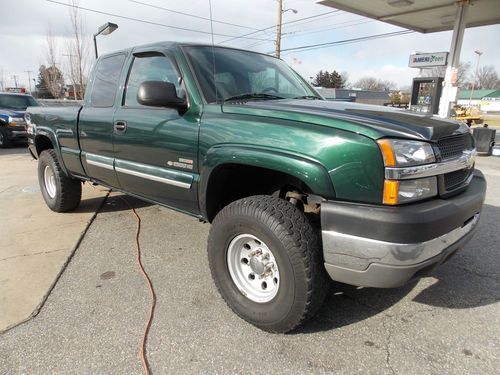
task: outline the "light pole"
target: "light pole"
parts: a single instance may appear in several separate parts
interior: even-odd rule
[[[107,23],[99,27],[98,32],[93,35],[94,46],[95,48],[95,55],[96,59],[98,58],[98,54],[97,43],[96,37],[99,35],[108,35],[114,31],[118,28],[118,25],[114,23],[108,22]]]
[[[471,107],[471,103],[475,86],[476,79],[478,78],[479,68],[480,58],[483,53],[483,52],[479,50],[475,50],[474,53],[476,53],[478,55],[477,60],[476,70],[475,74],[476,76],[474,80],[473,81],[470,97],[469,102],[469,107]]]
[[[281,42],[282,19],[283,12],[284,13],[288,11],[292,11],[295,15],[299,12],[295,9],[283,9],[283,4],[282,0],[278,0],[278,6],[279,4],[278,13],[277,31],[276,42],[276,54],[275,52],[276,57],[280,58]]]

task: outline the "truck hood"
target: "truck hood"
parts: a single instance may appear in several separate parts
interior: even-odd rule
[[[26,110],[14,110],[10,109],[0,108],[0,115],[2,115],[14,117],[24,117],[25,111]]]
[[[385,137],[410,138],[429,141],[434,141],[447,136],[465,133],[469,131],[466,125],[452,120],[448,120],[432,116],[386,107],[345,102],[335,102],[324,100],[285,99],[281,100],[262,100],[242,102],[229,102],[224,104],[222,109],[224,113],[247,115],[296,121],[352,131],[374,139]]]

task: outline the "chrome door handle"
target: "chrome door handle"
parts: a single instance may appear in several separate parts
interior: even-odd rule
[[[114,124],[114,129],[115,133],[123,133],[125,132],[127,128],[127,124],[126,122],[121,120],[116,120]]]

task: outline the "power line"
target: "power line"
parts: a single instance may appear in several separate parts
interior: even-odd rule
[[[211,32],[181,27],[165,24],[158,23],[141,19],[125,16],[107,12],[89,8],[83,7],[77,5],[69,4],[53,0],[45,0],[48,2],[54,3],[56,4],[79,9],[99,14],[101,14],[132,21],[144,23],[157,26],[185,31],[197,33],[202,34],[211,35]],[[245,39],[249,39],[265,41],[272,41],[269,39],[258,38],[252,37],[245,37]],[[227,37],[231,37],[231,35],[217,33],[213,33],[213,35]]]
[[[339,26],[333,27],[324,28],[313,30],[315,31],[295,31],[287,33],[288,34],[287,39],[291,38],[300,37],[306,35],[307,35],[329,31],[338,29],[351,27],[360,25],[368,23],[375,22],[375,20],[364,20],[366,21],[362,21],[354,23],[346,24],[347,22],[336,24]]]
[[[310,27],[303,27],[302,28],[303,24],[295,25],[291,25],[292,29],[290,30],[288,26],[287,29],[288,33],[293,32],[306,32],[319,30],[331,27],[335,27],[341,25],[352,23],[363,22],[375,22],[375,20],[358,17],[357,18],[346,20],[339,22],[333,22],[331,21],[326,24],[315,24],[314,26]]]
[[[248,40],[248,36],[251,35],[271,29],[275,28],[278,25],[273,25],[268,27],[252,32],[238,36],[236,36],[220,42],[219,44],[226,43],[236,39],[247,38]],[[340,10],[334,10],[315,15],[306,17],[299,19],[286,22],[285,21],[282,25],[294,23],[309,19],[318,17],[329,14],[340,12]]]
[[[135,0],[129,0],[129,2],[140,4],[146,6],[153,8],[159,9],[173,13],[178,14],[185,16],[203,20],[207,21],[211,21],[209,18],[196,15],[179,11],[174,10],[151,4]],[[259,30],[256,28],[250,27],[242,25],[223,21],[213,20],[211,22],[215,23],[227,25],[254,30]]]
[[[367,20],[345,25],[344,24],[349,22],[353,22],[355,20],[351,20],[336,24],[340,26],[333,27],[329,27],[325,29],[317,29],[314,31],[310,31],[304,32],[299,30],[295,31],[288,32],[283,34],[283,38],[287,40],[292,38],[301,37],[305,35],[316,33],[324,32],[338,29],[351,27],[356,26],[367,23],[374,22],[376,20]],[[243,48],[249,48],[264,44],[270,41],[258,41],[256,42],[252,42]]]
[[[413,33],[416,31],[410,30],[402,30],[404,31],[399,31],[374,35],[343,40],[331,42],[316,44],[302,46],[290,48],[281,51],[288,52],[300,50],[303,51],[307,51],[317,49],[325,48],[330,46],[334,46],[347,44],[370,40],[396,36]]]
[[[290,26],[293,27],[301,27],[304,25],[311,23],[315,23],[320,22],[324,20],[328,20],[334,17],[341,16],[343,15],[343,12],[339,12],[339,13],[331,15],[327,15],[322,17],[315,18],[308,21],[300,21],[297,23]]]

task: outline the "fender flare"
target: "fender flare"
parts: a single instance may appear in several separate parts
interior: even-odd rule
[[[66,167],[63,160],[61,152],[61,148],[57,136],[51,128],[37,125],[36,132],[34,139],[34,144],[36,149],[37,143],[37,138],[42,136],[48,138],[51,142],[58,159],[61,167],[66,175],[69,175]],[[37,153],[38,155],[38,150]]]
[[[207,218],[207,193],[211,177],[213,172],[220,167],[226,165],[242,165],[262,168],[279,172],[295,177],[303,183],[316,195],[331,198],[335,198],[335,190],[327,170],[321,163],[316,160],[306,156],[269,148],[257,146],[245,145],[226,144],[222,145],[217,145],[210,148],[203,159],[203,166],[200,173],[199,192],[199,199],[200,209],[203,216]]]

